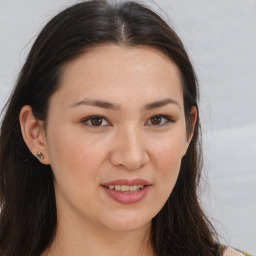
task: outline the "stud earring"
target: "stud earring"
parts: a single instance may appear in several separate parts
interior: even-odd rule
[[[37,158],[40,159],[44,159],[44,155],[40,152],[37,152]]]

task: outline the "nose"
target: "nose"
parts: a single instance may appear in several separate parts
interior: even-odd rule
[[[114,148],[110,154],[110,159],[111,163],[115,166],[122,167],[129,170],[136,170],[143,167],[149,160],[149,156],[144,143],[142,134],[134,128],[127,128],[119,131],[115,138]]]

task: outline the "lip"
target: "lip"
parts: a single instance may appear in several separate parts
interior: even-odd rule
[[[132,204],[137,203],[147,196],[150,187],[151,189],[151,185],[148,181],[140,179],[136,179],[130,180],[123,179],[121,180],[116,180],[103,184],[102,187],[108,196],[117,202],[123,204]],[[119,191],[109,189],[108,186],[114,186],[116,185],[127,185],[131,186],[136,185],[144,185],[144,188],[143,188],[138,191],[134,192],[126,193]]]
[[[118,179],[120,180],[116,180],[108,182],[104,184],[101,185],[107,187],[113,185],[111,186],[120,185],[129,185],[127,186],[140,185],[148,186],[151,184],[147,181],[142,179],[135,179],[131,180],[123,179]]]

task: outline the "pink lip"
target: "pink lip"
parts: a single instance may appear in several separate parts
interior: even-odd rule
[[[151,186],[151,184],[147,181],[140,179],[135,179],[133,180],[117,180],[106,183],[102,185],[102,187],[108,196],[115,200],[116,201],[123,204],[131,204],[136,203],[142,200],[147,194]],[[145,187],[136,192],[126,193],[119,191],[109,189],[108,186],[112,186],[117,185],[130,185],[128,186],[137,185],[144,185]]]
[[[120,185],[126,185],[130,186],[137,185],[143,185],[147,186],[151,184],[147,181],[142,179],[135,179],[131,180],[123,179],[118,179],[120,180],[116,180],[103,184],[103,186],[107,187],[113,185],[111,186]]]

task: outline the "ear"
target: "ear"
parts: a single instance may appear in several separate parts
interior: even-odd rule
[[[198,113],[197,108],[196,106],[192,106],[190,110],[189,118],[188,123],[189,121],[189,130],[187,132],[185,146],[184,151],[184,155],[186,154],[187,148],[188,148],[190,143],[192,139],[194,134],[194,130],[197,119],[197,117]]]
[[[22,134],[24,141],[31,152],[35,157],[37,157],[40,162],[44,164],[49,164],[48,155],[47,156],[46,139],[45,130],[43,126],[44,122],[35,118],[33,114],[31,106],[25,105],[27,106],[23,106],[20,112],[19,118]],[[40,151],[43,156],[43,158],[38,158],[37,154],[39,153]]]

